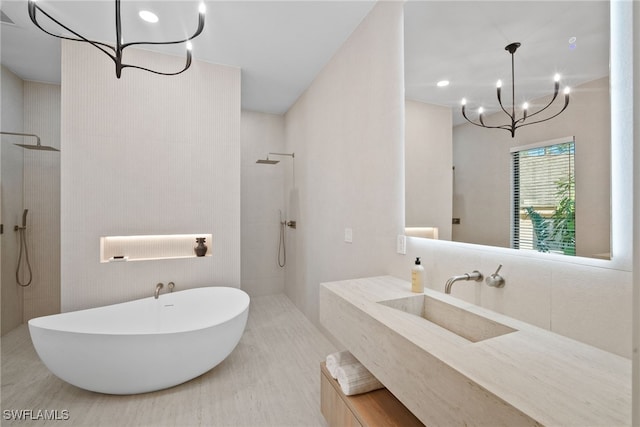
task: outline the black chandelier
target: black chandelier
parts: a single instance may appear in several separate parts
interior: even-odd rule
[[[121,23],[120,0],[115,0],[115,13],[116,35],[115,47],[105,43],[88,39],[80,34],[61,23],[46,12],[40,6],[36,4],[36,0],[28,0],[28,10],[31,21],[42,31],[52,36],[62,39],[89,43],[110,57],[115,62],[116,74],[117,78],[121,77],[122,68],[135,68],[157,74],[170,76],[179,74],[185,71],[190,67],[192,59],[190,41],[199,35],[204,30],[204,23],[205,7],[202,2],[199,9],[198,27],[193,35],[185,39],[165,42],[138,42],[124,43],[122,38]],[[179,71],[166,73],[135,65],[121,63],[124,49],[131,46],[146,45],[159,45],[180,44],[186,42],[186,63],[184,68]],[[62,28],[77,37],[68,37],[52,33],[43,28],[38,22],[36,16],[37,10]]]
[[[469,122],[474,125],[486,128],[507,130],[511,133],[512,139],[515,135],[516,129],[525,126],[547,121],[561,114],[567,107],[569,103],[569,87],[564,88],[564,106],[559,112],[547,118],[526,122],[526,120],[537,115],[547,109],[556,100],[559,90],[559,83],[560,77],[557,73],[554,77],[554,91],[553,96],[548,104],[536,112],[529,114],[528,111],[529,107],[527,102],[522,105],[522,117],[516,120],[515,99],[514,55],[516,51],[522,44],[518,42],[508,44],[505,48],[511,55],[512,95],[512,101],[511,112],[508,112],[502,104],[501,93],[502,82],[498,79],[497,86],[497,96],[501,109],[509,116],[511,123],[498,126],[489,126],[484,124],[483,117],[483,107],[478,108],[478,123],[469,119],[466,114],[466,99],[462,99],[462,116]]]

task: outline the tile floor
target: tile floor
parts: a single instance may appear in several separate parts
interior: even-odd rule
[[[2,366],[1,389],[2,425],[73,426],[271,426],[327,426],[320,412],[320,363],[326,355],[336,350],[332,343],[283,295],[252,297],[247,328],[238,346],[228,358],[209,372],[187,383],[162,391],[130,396],[113,396],[86,391],[67,384],[50,373],[40,361],[31,344],[27,326],[23,325],[3,336],[1,342]],[[69,420],[64,421],[19,421],[7,419],[5,410],[22,410],[33,410],[34,415],[40,410],[68,411]]]

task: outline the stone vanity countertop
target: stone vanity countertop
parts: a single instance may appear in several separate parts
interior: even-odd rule
[[[515,329],[516,331],[476,342],[472,342],[417,316],[383,305],[378,302],[419,295],[411,292],[409,282],[389,276],[374,277],[323,283],[321,292],[329,291],[338,296],[486,390],[541,424],[549,426],[622,426],[631,424],[631,360],[602,350],[466,302],[437,291],[425,289],[424,295]],[[375,369],[387,369],[376,365]]]

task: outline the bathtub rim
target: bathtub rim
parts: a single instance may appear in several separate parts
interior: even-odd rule
[[[55,327],[46,323],[48,319],[60,316],[71,315],[76,316],[91,311],[100,310],[104,309],[105,311],[115,306],[132,304],[154,300],[153,296],[141,298],[94,307],[37,317],[27,321],[29,332],[32,327],[50,331],[54,331],[82,335],[119,336],[125,335],[133,337],[134,336],[163,335],[177,334],[194,331],[201,331],[216,326],[221,325],[242,314],[249,309],[251,298],[247,292],[239,288],[227,286],[201,286],[173,292],[174,294],[185,293],[192,291],[200,291],[204,289],[220,289],[231,290],[239,294],[243,300],[237,311],[232,316],[220,319],[213,323],[206,324],[198,327],[189,327],[185,324],[181,329],[165,330],[159,330],[137,331],[130,332],[125,330],[105,331],[75,330],[68,328]],[[158,300],[158,304],[162,303],[162,294]]]

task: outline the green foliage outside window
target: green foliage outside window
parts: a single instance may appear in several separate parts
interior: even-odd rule
[[[540,252],[561,252],[567,255],[576,255],[575,240],[575,180],[573,174],[566,179],[555,182],[557,190],[556,195],[558,202],[552,215],[548,218],[544,217],[532,207],[525,207],[528,218],[532,220],[535,237],[534,248]]]

